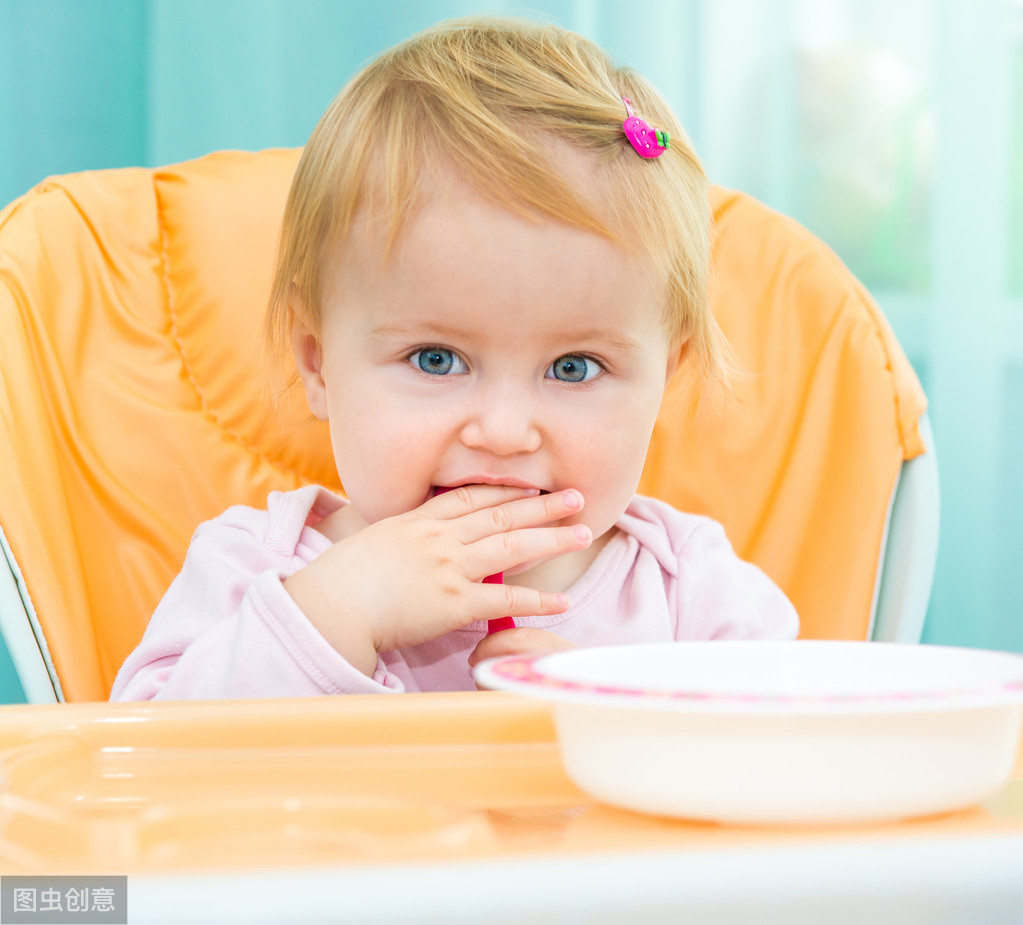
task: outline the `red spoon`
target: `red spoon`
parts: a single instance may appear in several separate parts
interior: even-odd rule
[[[487,635],[491,635],[498,632],[516,627],[514,620],[511,616],[500,617],[488,621]],[[487,576],[481,580],[484,583],[494,583],[499,584],[503,583],[503,571]],[[434,490],[434,494],[437,495],[453,490],[447,487],[438,487]]]
[[[513,617],[509,616],[497,618],[488,621],[487,635],[491,635],[498,632],[516,627]],[[503,583],[503,572],[499,572],[482,579],[483,583]]]

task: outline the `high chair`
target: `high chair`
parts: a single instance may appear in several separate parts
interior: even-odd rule
[[[155,606],[177,572],[194,528],[234,504],[264,505],[268,493],[317,482],[340,491],[325,426],[309,423],[297,388],[276,415],[261,398],[264,378],[259,332],[270,285],[278,225],[299,152],[276,150],[257,153],[221,152],[168,168],[95,171],[49,179],[0,213],[0,538],[8,568],[0,563],[0,626],[29,702],[105,700],[121,662],[137,643]],[[639,490],[722,521],[738,554],[757,563],[787,592],[800,614],[804,638],[919,640],[932,579],[937,537],[936,471],[921,387],[879,309],[836,257],[807,231],[741,193],[713,189],[715,243],[713,291],[714,309],[741,367],[729,398],[698,410],[681,377],[669,387]]]

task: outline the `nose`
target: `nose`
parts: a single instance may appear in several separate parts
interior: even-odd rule
[[[510,456],[538,451],[542,443],[542,437],[533,402],[522,390],[506,385],[496,385],[478,392],[460,434],[461,442],[469,448],[487,452],[497,456]]]

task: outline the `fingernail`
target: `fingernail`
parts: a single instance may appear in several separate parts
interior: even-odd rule
[[[533,488],[531,489],[525,489],[525,495],[528,497],[534,497],[540,495],[540,489]]]
[[[590,539],[591,535],[589,528],[583,524],[574,525],[573,531],[576,538],[580,541],[586,541]]]
[[[573,490],[566,493],[564,500],[565,506],[571,509],[579,509],[582,505],[582,496],[576,491]]]

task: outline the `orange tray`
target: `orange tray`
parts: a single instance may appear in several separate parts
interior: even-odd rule
[[[702,851],[785,840],[1023,833],[1023,780],[1015,780],[983,808],[893,825],[820,830],[726,827],[643,816],[594,803],[569,781],[562,770],[548,706],[496,692],[229,702],[0,707],[0,869],[5,873],[153,872],[304,867],[510,857],[548,853],[576,853],[697,849]]]

